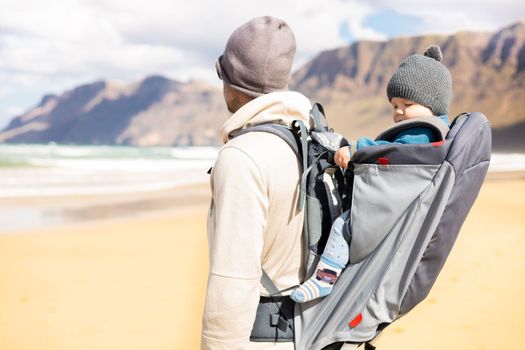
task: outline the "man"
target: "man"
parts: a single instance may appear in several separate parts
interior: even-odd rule
[[[221,149],[211,174],[212,202],[208,219],[208,230],[210,265],[202,334],[202,349],[293,349],[293,343],[271,343],[249,342],[260,297],[269,295],[260,283],[263,268],[280,291],[299,284],[304,276],[301,237],[304,213],[297,211],[301,165],[289,145],[276,135],[263,132],[251,132],[235,136],[238,131],[251,126],[270,123],[288,126],[295,120],[301,120],[309,126],[310,101],[298,92],[287,91],[296,45],[293,33],[285,21],[271,17],[260,17],[252,20],[235,30],[229,39],[223,54],[216,62],[217,73],[223,82],[224,99],[230,112],[234,113],[225,123],[222,130],[222,139],[225,144]]]

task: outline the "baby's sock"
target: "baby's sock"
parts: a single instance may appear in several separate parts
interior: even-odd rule
[[[316,273],[292,292],[290,296],[292,300],[298,303],[302,303],[321,297],[323,297],[331,293],[334,284],[344,267],[322,255],[316,269]]]

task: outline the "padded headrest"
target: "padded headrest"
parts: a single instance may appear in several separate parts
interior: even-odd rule
[[[434,141],[440,141],[445,140],[448,133],[450,129],[446,123],[441,119],[437,117],[433,116],[427,116],[429,117],[424,117],[408,119],[397,123],[391,126],[382,132],[376,137],[376,141],[381,140],[393,142],[398,134],[406,130],[411,129],[417,127],[425,127],[433,130],[436,135],[440,138]]]

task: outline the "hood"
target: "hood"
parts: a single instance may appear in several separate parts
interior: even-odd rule
[[[224,144],[228,141],[232,132],[242,129],[262,124],[272,123],[286,126],[290,126],[294,120],[300,120],[304,122],[307,127],[311,127],[310,122],[309,113],[312,106],[308,98],[298,92],[290,91],[284,91],[282,92],[275,92],[263,95],[251,101],[243,106],[226,121],[223,126],[221,138]]]

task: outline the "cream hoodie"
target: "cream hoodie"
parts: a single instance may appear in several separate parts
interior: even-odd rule
[[[275,135],[261,132],[246,133],[230,140],[231,132],[244,128],[261,124],[274,123],[289,126],[293,120],[300,119],[308,125],[311,105],[306,97],[296,92],[287,91],[267,94],[253,100],[237,111],[223,126],[222,137],[225,144],[220,151],[211,175],[212,200],[208,220],[208,232],[210,265],[201,343],[201,349],[293,349],[293,343],[251,343],[249,339],[260,295],[268,295],[260,283],[262,266],[280,290],[300,284],[303,275],[301,235],[304,215],[297,211],[297,200],[299,191],[300,163],[288,144]]]

